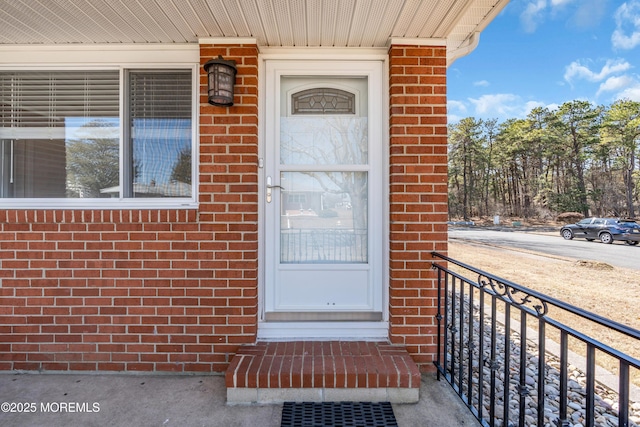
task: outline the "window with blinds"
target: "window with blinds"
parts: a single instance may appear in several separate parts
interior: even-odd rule
[[[85,71],[0,71],[0,198],[42,199],[51,198],[59,199],[161,197],[191,197],[192,117],[192,74],[190,70],[127,71],[125,81],[120,81],[121,72],[117,70]],[[127,95],[121,112],[121,87]]]
[[[118,136],[119,116],[119,73],[115,71],[88,72],[84,71],[42,71],[38,72],[0,72],[0,196],[4,198],[47,198],[100,197],[100,189],[118,185],[119,140]]]
[[[152,71],[131,71],[128,75],[129,93],[128,100],[129,126],[132,157],[129,168],[132,176],[131,185],[125,189],[125,197],[191,197],[191,118],[192,114],[191,75],[189,71],[156,72]]]

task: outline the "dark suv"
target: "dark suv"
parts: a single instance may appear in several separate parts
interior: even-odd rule
[[[608,218],[597,218],[593,217],[584,219],[575,224],[566,225],[561,228],[560,233],[564,239],[583,238],[589,241],[598,239],[603,243],[610,244],[615,240],[623,241],[630,245],[637,245],[640,241],[640,225],[633,220],[628,219]]]

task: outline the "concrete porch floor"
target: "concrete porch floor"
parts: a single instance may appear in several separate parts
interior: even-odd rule
[[[227,405],[225,379],[223,375],[201,376],[130,374],[17,374],[3,371],[0,375],[0,402],[35,403],[36,409],[35,413],[0,412],[0,426],[107,426],[220,426],[275,427],[280,426],[282,404],[260,405]],[[399,427],[479,426],[478,422],[445,381],[437,381],[434,374],[423,374],[421,380],[419,402],[412,404],[392,404]],[[99,411],[85,413],[61,411],[61,403],[87,403],[86,407],[94,409],[93,403],[98,403]]]

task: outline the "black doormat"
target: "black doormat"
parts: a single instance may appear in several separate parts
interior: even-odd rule
[[[324,402],[320,403],[312,402],[284,402],[282,413],[281,427],[398,427],[391,403],[387,402]]]

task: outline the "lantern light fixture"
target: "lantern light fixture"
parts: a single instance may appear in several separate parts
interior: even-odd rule
[[[208,75],[208,101],[210,105],[232,107],[234,103],[234,93],[235,77],[237,73],[236,61],[232,60],[224,60],[220,54],[217,58],[210,60],[204,64],[204,68]]]

